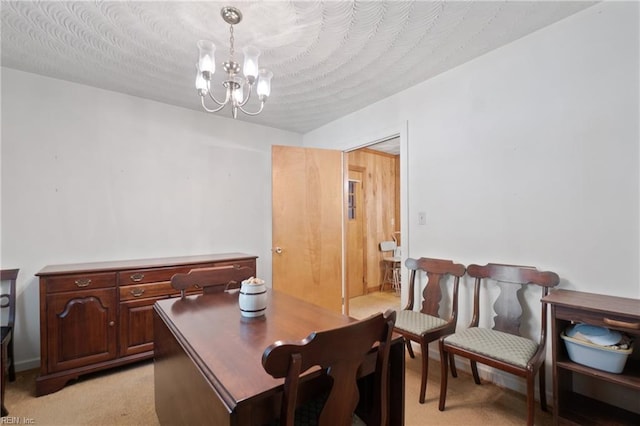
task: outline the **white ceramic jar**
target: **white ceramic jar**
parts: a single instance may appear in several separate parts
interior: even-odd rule
[[[251,318],[252,317],[258,317],[264,315],[266,310],[267,300],[266,287],[264,283],[255,284],[248,281],[242,281],[239,297],[239,305],[242,316]]]

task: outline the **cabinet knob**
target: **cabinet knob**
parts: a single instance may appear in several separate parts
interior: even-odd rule
[[[113,327],[115,324],[115,322],[114,321],[110,321],[109,324],[109,326]]]
[[[140,273],[136,273],[132,275],[131,274],[130,279],[135,282],[139,282],[144,278],[144,274]]]

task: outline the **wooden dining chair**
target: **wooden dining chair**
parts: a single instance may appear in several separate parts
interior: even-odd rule
[[[9,281],[8,292],[0,294],[0,308],[8,309],[7,323],[0,326],[1,334],[1,357],[0,368],[2,371],[0,403],[2,416],[6,416],[8,412],[4,405],[5,379],[8,372],[8,377],[11,382],[15,381],[15,360],[13,348],[14,335],[15,335],[14,329],[16,308],[16,283],[19,269],[14,269],[6,270],[0,270],[0,281]]]
[[[191,269],[188,273],[182,273],[176,274],[171,277],[171,284],[173,288],[181,292],[181,297],[184,298],[187,292],[202,290],[203,293],[213,293],[222,292],[228,289],[239,288],[243,279],[247,279],[255,275],[255,268],[232,264],[220,266]]]
[[[409,258],[404,262],[410,272],[409,285],[409,297],[407,305],[397,313],[395,331],[405,338],[408,352],[411,358],[415,357],[411,344],[412,340],[420,345],[422,357],[422,375],[419,402],[424,403],[425,399],[429,365],[428,344],[444,335],[455,333],[458,311],[458,292],[460,278],[465,274],[466,268],[461,264],[457,264],[450,260],[426,258],[413,259]],[[417,277],[423,273],[426,280],[426,284],[416,305],[420,307],[419,311],[414,310],[415,288]],[[441,304],[443,297],[443,288],[446,292],[447,284],[451,291],[450,309],[447,310],[448,314],[441,314]],[[455,366],[451,355],[450,360],[452,373],[456,374]]]
[[[539,271],[535,268],[529,267],[495,264],[488,264],[484,266],[472,265],[467,266],[467,274],[474,278],[473,316],[469,328],[440,338],[439,343],[441,360],[450,355],[460,356],[470,360],[473,377],[476,384],[481,384],[477,369],[478,362],[524,378],[526,382],[527,392],[527,425],[533,425],[535,404],[534,392],[535,376],[539,376],[540,405],[543,411],[547,411],[545,381],[545,373],[547,314],[547,306],[540,301],[541,297],[535,299],[541,304],[541,320],[539,337],[535,340],[521,335],[520,327],[523,308],[520,300],[524,298],[524,288],[531,286],[539,286],[542,298],[547,295],[550,288],[555,286],[560,282],[557,273]],[[495,314],[493,327],[489,329],[479,326],[481,313],[485,312],[481,307],[481,288],[484,281],[487,296],[491,291],[491,287],[500,287],[500,292],[493,306]],[[447,363],[442,362],[441,367],[441,384],[439,410],[444,412],[447,389]]]
[[[262,364],[266,372],[275,378],[285,378],[279,424],[283,426],[305,424],[303,418],[311,412],[318,412],[318,419],[313,419],[311,423],[321,426],[340,426],[352,424],[354,413],[359,400],[359,392],[357,384],[357,374],[367,355],[375,347],[377,352],[374,385],[374,406],[377,410],[367,424],[377,426],[387,424],[388,390],[388,369],[391,337],[395,320],[395,311],[388,310],[385,314],[381,313],[339,328],[312,333],[303,340],[295,342],[276,342],[265,349],[262,358]],[[315,366],[320,366],[333,381],[327,396],[319,404],[317,399],[296,409],[300,386],[300,375]]]
[[[383,276],[380,287],[380,291],[383,291],[385,284],[389,283],[395,292],[399,294],[401,281],[400,277],[401,267],[401,257],[399,248],[395,239],[394,240],[382,241],[379,245],[380,252],[382,253],[383,271]]]

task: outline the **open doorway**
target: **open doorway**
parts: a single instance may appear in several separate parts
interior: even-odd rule
[[[348,152],[347,159],[349,176],[347,193],[348,199],[346,235],[346,272],[349,300],[349,315],[358,318],[363,318],[373,313],[391,308],[400,309],[400,282],[401,260],[399,251],[401,246],[400,199],[400,138],[396,136],[374,144]],[[387,241],[387,251],[382,252],[380,244]]]

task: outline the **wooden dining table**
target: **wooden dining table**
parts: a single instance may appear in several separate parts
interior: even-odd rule
[[[264,371],[261,360],[264,349],[276,341],[301,340],[313,332],[339,327],[356,320],[279,292],[269,289],[266,315],[258,318],[245,318],[240,315],[237,292],[224,292],[161,300],[154,304],[154,380],[156,412],[161,425],[265,425],[278,416],[284,379],[275,379]],[[404,346],[402,337],[394,334],[390,354],[390,369],[389,426],[404,425]],[[359,379],[360,399],[357,413],[365,420],[373,408],[371,390],[375,363],[374,350],[362,366]],[[323,378],[320,369],[312,369],[303,377],[307,392],[313,393],[315,384]]]

